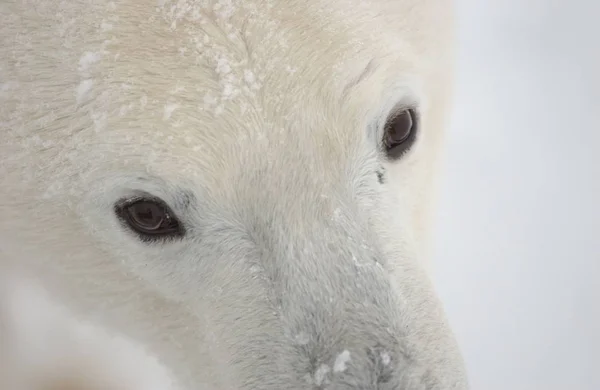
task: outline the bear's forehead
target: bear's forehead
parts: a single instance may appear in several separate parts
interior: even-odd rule
[[[332,1],[287,2],[266,0],[256,1],[201,1],[161,0],[156,7],[136,6],[108,8],[100,25],[99,48],[82,54],[79,60],[94,86],[95,101],[88,103],[93,115],[107,120],[93,122],[111,136],[156,138],[154,144],[173,137],[197,148],[209,141],[229,145],[236,140],[245,144],[265,138],[275,142],[294,142],[300,129],[345,125],[366,114],[355,107],[366,109],[378,104],[375,100],[385,92],[383,84],[395,82],[394,77],[416,73],[418,58],[413,52],[410,40],[385,30],[385,26],[375,25],[368,20],[372,13],[382,11],[369,2],[357,1],[349,8],[348,2]],[[367,94],[359,97],[357,85],[368,81],[373,78]]]
[[[301,157],[309,167],[339,166],[356,144],[357,121],[365,121],[369,110],[378,110],[387,85],[396,82],[397,77],[427,73],[429,46],[419,11],[428,1],[416,1],[400,14],[396,0],[367,1],[325,0],[290,1],[270,0],[147,0],[64,2],[41,0],[33,10],[15,10],[26,17],[9,21],[5,28],[14,29],[28,22],[29,34],[0,61],[9,81],[15,79],[1,119],[11,129],[5,142],[23,146],[23,154],[43,153],[48,172],[56,172],[57,179],[74,171],[81,172],[99,170],[98,166],[110,164],[119,170],[125,165],[173,172],[183,166],[196,167],[204,163],[223,167],[220,173],[245,164],[285,164],[297,164]]]

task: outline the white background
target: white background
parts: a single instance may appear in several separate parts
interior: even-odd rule
[[[436,282],[467,362],[472,388],[478,390],[600,390],[600,0],[458,0],[460,50],[455,108],[447,141],[441,199],[438,208],[435,250]]]

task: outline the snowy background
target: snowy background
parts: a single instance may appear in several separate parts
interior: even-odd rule
[[[436,282],[467,361],[472,388],[478,390],[599,390],[600,384],[600,2],[592,0],[458,0],[461,50],[458,71],[457,97],[453,121],[447,140],[446,161],[436,236]]]

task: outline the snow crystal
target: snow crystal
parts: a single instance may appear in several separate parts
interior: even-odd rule
[[[244,71],[244,80],[249,84],[253,84],[255,81],[255,76],[253,72],[251,70],[247,69],[245,70]]]
[[[217,99],[209,92],[204,95],[203,100],[206,109],[207,108],[217,104]]]
[[[0,84],[0,96],[3,96],[6,92],[6,95],[9,91],[13,90],[16,90],[18,86],[18,83],[13,81],[7,81],[9,82],[1,83]]]
[[[81,72],[85,72],[89,69],[90,65],[91,65],[99,60],[101,56],[99,53],[89,52],[85,52],[82,56],[79,61],[79,71]]]
[[[77,86],[76,91],[76,99],[77,103],[81,103],[92,87],[94,82],[90,79],[85,79],[87,80],[84,80]]]
[[[311,385],[313,384],[313,380],[312,376],[308,373],[304,375],[304,378],[305,382]]]
[[[112,30],[113,28],[113,27],[112,23],[106,22],[107,21],[102,21],[100,27],[102,32],[107,32]]]
[[[224,84],[222,94],[224,99],[229,99],[236,95],[237,93],[237,91],[232,84]]]
[[[350,352],[347,350],[345,350],[337,356],[334,365],[333,371],[336,372],[343,372],[347,369],[346,365],[350,360]]]
[[[342,211],[339,207],[335,209],[334,208],[333,215],[332,219],[335,220],[340,220],[342,216]]]
[[[140,108],[143,109],[145,108],[148,102],[148,98],[147,95],[143,95],[140,99]]]
[[[226,59],[222,57],[217,59],[217,61],[216,72],[220,74],[227,74],[231,72],[231,67],[227,59]]]
[[[322,364],[316,371],[314,375],[314,379],[315,385],[320,386],[324,383],[325,380],[327,375],[331,370],[329,366],[325,364]]]
[[[173,113],[179,106],[178,104],[173,103],[169,103],[165,105],[164,110],[163,116],[163,120],[167,120],[170,119]]]
[[[391,357],[390,357],[389,353],[385,352],[382,352],[381,355],[382,362],[384,366],[388,366],[389,365],[391,361]]]
[[[375,264],[372,260],[368,259],[369,260],[363,261],[359,260],[357,256],[353,254],[352,257],[353,262],[355,266],[355,267],[360,268],[367,267],[371,267]],[[359,285],[360,284],[357,284],[357,288]]]
[[[308,334],[307,334],[303,332],[296,334],[294,338],[296,344],[299,345],[304,345],[308,344],[309,340],[309,338]]]
[[[133,109],[133,104],[131,103],[127,105],[122,105],[120,108],[119,112],[119,116],[123,116],[125,115]]]
[[[218,0],[214,6],[213,5],[213,9],[216,15],[223,19],[228,19],[234,14],[235,10],[235,8],[233,4],[232,5],[232,0]]]
[[[92,118],[94,125],[94,130],[97,132],[102,130],[107,127],[106,126],[108,121],[108,117],[107,113],[94,113],[96,112],[92,113]]]

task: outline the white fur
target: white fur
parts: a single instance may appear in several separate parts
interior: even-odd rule
[[[36,283],[23,277],[16,278],[11,274],[12,278],[2,277],[2,315],[3,321],[2,334],[6,336],[0,350],[0,362],[4,363],[0,369],[0,388],[15,390],[69,390],[73,389],[100,390],[143,390],[159,390],[176,389],[167,370],[142,348],[127,339],[76,319],[62,307],[51,300],[47,293]]]
[[[0,267],[31,275],[68,309],[48,312],[48,328],[74,330],[56,339],[72,348],[51,374],[30,356],[20,360],[18,352],[7,353],[11,364],[28,366],[33,376],[53,381],[71,369],[89,388],[150,389],[130,365],[101,366],[106,354],[136,356],[150,367],[163,366],[182,389],[295,390],[309,388],[346,389],[467,389],[462,359],[425,270],[431,192],[451,84],[452,12],[447,0],[120,0],[4,0],[0,5],[0,241]],[[120,224],[113,211],[115,201],[147,192],[166,201],[186,226],[186,237],[174,242],[144,243]],[[422,125],[416,145],[399,161],[387,161],[378,148],[383,126],[392,110],[402,105],[417,105]],[[151,381],[156,388],[170,388],[166,371]],[[384,183],[378,181],[376,171],[384,171]],[[6,317],[20,317],[14,311],[5,310]],[[23,327],[7,326],[7,335]]]

